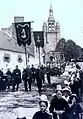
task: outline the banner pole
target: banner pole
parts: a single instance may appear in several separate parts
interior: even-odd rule
[[[27,54],[26,47],[26,43],[24,47],[25,49],[25,56],[26,68],[27,66]]]
[[[40,56],[40,47],[38,47],[39,55],[39,67],[41,65]]]

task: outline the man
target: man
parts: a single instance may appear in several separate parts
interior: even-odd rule
[[[25,91],[28,91],[27,84],[27,76],[26,69],[24,69],[22,73],[22,80],[24,81],[24,85]]]
[[[10,88],[11,83],[12,85],[12,74],[9,68],[8,69],[6,73],[7,77],[7,84],[9,90]]]
[[[18,70],[18,65],[16,65],[16,68],[13,72],[13,91],[15,91],[15,86],[17,86],[16,89],[18,92],[19,85],[21,82],[21,72],[19,68]]]
[[[55,97],[52,99],[49,110],[51,111],[49,112],[53,114],[53,119],[67,119],[68,117],[67,116],[69,107],[67,101],[66,100],[62,98],[62,89],[60,85],[58,87],[57,85],[56,93]]]
[[[42,80],[39,75],[40,69],[39,65],[36,70],[36,78],[38,90],[39,93],[41,93],[42,84]]]
[[[48,65],[46,69],[47,78],[48,84],[51,84],[50,77],[50,65]]]
[[[35,70],[33,63],[31,68],[32,78],[32,82],[35,82],[35,78],[36,68]]]
[[[31,71],[30,66],[26,66],[28,67],[24,70],[26,70],[27,79],[29,87],[30,92],[31,91],[32,79],[32,75]]]
[[[45,83],[45,79],[44,74],[45,76],[45,70],[43,66],[43,64],[40,68],[39,74],[40,80],[41,78],[43,85]]]

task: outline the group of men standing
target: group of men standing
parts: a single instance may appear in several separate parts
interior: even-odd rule
[[[41,92],[43,82],[44,84],[45,82],[45,74],[47,74],[47,80],[49,84],[51,83],[50,78],[50,69],[49,65],[46,69],[43,65],[37,67],[36,69],[33,64],[30,68],[29,64],[21,73],[21,71],[18,67],[18,65],[16,65],[16,68],[11,72],[9,68],[5,74],[4,73],[1,69],[0,72],[0,91],[6,90],[7,87],[9,90],[12,85],[12,91],[13,91],[17,90],[18,92],[19,86],[19,85],[22,81],[23,79],[24,83],[24,87],[25,91],[32,90],[32,83],[36,83],[38,90],[38,92]]]
[[[42,84],[43,83],[45,82],[44,76],[45,74],[45,70],[43,66],[39,67],[38,65],[37,69],[33,67],[35,66],[32,65],[31,69],[28,65],[27,68],[23,70],[22,78],[24,82],[25,91],[28,91],[28,87],[29,87],[30,92],[31,91],[31,87],[32,83],[36,82],[38,89],[39,92],[41,92]],[[28,84],[29,86],[27,86],[27,82]]]
[[[15,87],[16,85],[16,89],[18,92],[19,85],[21,82],[21,72],[19,68],[18,70],[18,65],[16,65],[16,67],[13,71],[12,73],[8,67],[8,69],[6,73],[4,75],[4,73],[1,69],[0,72],[0,91],[5,91],[8,86],[8,88],[9,90],[11,85],[12,87],[12,91],[15,91]]]

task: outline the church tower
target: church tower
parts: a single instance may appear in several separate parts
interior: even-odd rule
[[[55,32],[55,22],[53,14],[52,4],[51,6],[50,4],[49,15],[47,23],[48,21],[48,32]]]
[[[51,60],[56,59],[54,58],[55,50],[56,46],[60,38],[60,25],[58,21],[55,21],[53,14],[53,12],[52,5],[50,5],[49,14],[48,18],[47,23],[45,22],[43,23],[43,27],[42,28],[44,32],[44,46],[45,60],[47,62]]]

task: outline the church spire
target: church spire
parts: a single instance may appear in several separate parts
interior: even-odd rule
[[[54,21],[53,11],[52,6],[52,4],[50,4],[49,14],[48,21]]]
[[[49,15],[49,16],[53,16],[53,13],[52,4],[50,4]]]

